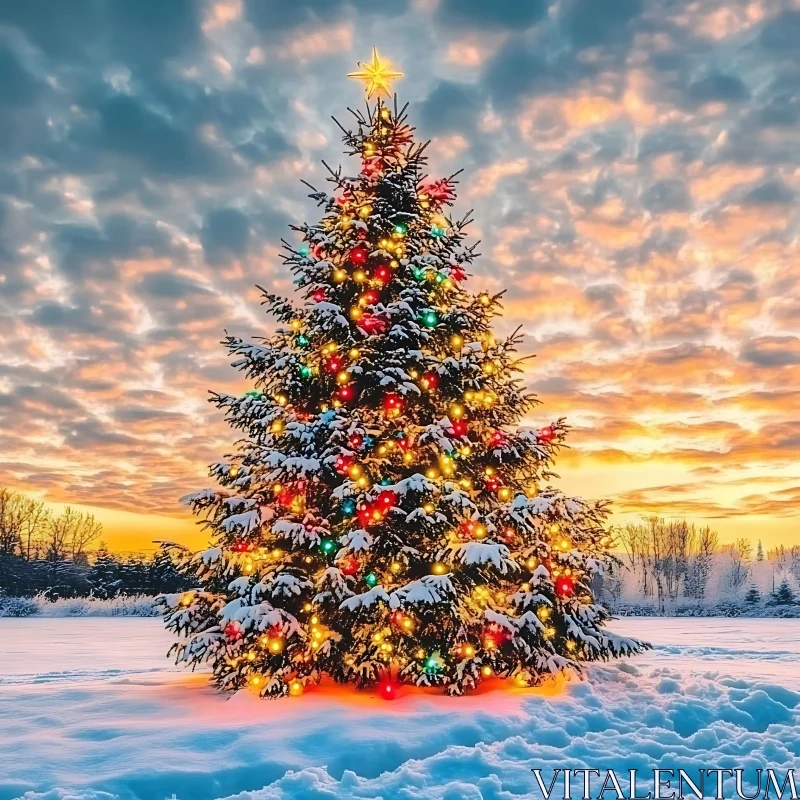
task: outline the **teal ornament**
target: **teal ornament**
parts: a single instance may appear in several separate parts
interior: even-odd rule
[[[422,323],[427,327],[431,328],[435,327],[438,323],[438,316],[435,311],[429,310],[422,313],[421,318]]]
[[[371,588],[377,584],[378,580],[377,576],[373,573],[368,573],[364,579],[366,584]]]

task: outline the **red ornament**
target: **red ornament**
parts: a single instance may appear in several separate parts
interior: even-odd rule
[[[235,542],[232,548],[234,552],[248,552],[253,551],[254,547],[252,543],[241,541]]]
[[[380,158],[372,157],[363,161],[362,172],[366,177],[372,177],[380,173],[382,167]]]
[[[274,624],[267,629],[267,635],[271,638],[279,638],[283,636],[283,627],[279,624]]]
[[[336,394],[339,400],[343,402],[349,402],[355,398],[356,394],[355,386],[351,382],[351,384],[346,385],[339,388]]]
[[[329,372],[334,374],[339,372],[344,367],[344,358],[338,354],[329,357],[325,363],[325,369]]]
[[[378,315],[365,314],[358,320],[357,324],[364,332],[370,335],[380,334],[385,332],[388,326],[388,320]]]
[[[372,505],[362,504],[358,510],[358,518],[362,525],[366,526],[372,524],[377,521],[375,511],[376,513],[376,508]],[[378,512],[378,519],[382,515]]]
[[[375,278],[381,281],[385,285],[389,283],[392,279],[392,275],[391,271],[388,267],[384,266],[379,266],[374,273]]]
[[[350,251],[349,258],[352,263],[359,266],[363,265],[367,262],[368,253],[366,249],[362,247],[355,247]]]
[[[374,305],[379,301],[380,297],[379,292],[371,290],[362,295],[367,305]]]
[[[339,569],[344,575],[351,576],[357,573],[359,568],[359,563],[352,555],[348,555],[339,562]]]
[[[395,415],[402,413],[405,403],[404,399],[399,395],[392,393],[388,393],[384,395],[382,404],[385,412]]]
[[[391,700],[395,699],[396,695],[396,691],[395,687],[392,683],[387,681],[387,682],[380,684],[380,693],[384,700]]]
[[[458,437],[462,437],[466,435],[468,431],[468,424],[466,420],[460,419],[461,420],[451,421],[451,428],[453,435]]]
[[[490,491],[495,492],[502,487],[502,480],[496,476],[491,476],[485,479],[485,484],[486,488]]]
[[[490,624],[486,629],[486,636],[492,640],[495,646],[499,646],[505,641],[510,638],[510,632],[500,625]]]
[[[423,186],[422,189],[434,204],[439,205],[452,201],[455,197],[454,187],[451,182],[447,178],[436,181],[432,181]]]
[[[344,455],[338,455],[334,460],[334,468],[338,473],[343,474],[347,473],[352,462],[352,456]]]
[[[223,630],[224,634],[230,639],[236,640],[242,637],[242,635],[239,623],[234,621],[227,623],[227,624]]]
[[[294,499],[294,493],[287,487],[283,487],[278,495],[277,499],[280,504],[285,507],[289,507],[292,503]]]
[[[359,434],[354,434],[349,437],[348,444],[353,449],[360,449],[363,443],[363,439]]]
[[[555,433],[552,426],[547,426],[540,429],[537,434],[540,441],[547,443],[552,442],[555,437]]]
[[[464,269],[460,267],[452,267],[450,273],[451,277],[455,280],[460,282],[464,280],[466,276]]]
[[[422,376],[421,383],[423,388],[427,390],[437,389],[439,382],[439,376],[437,372],[429,371]]]
[[[326,293],[324,288],[318,288],[311,295],[312,299],[316,302],[322,302],[326,300]]]
[[[562,576],[558,578],[554,582],[556,593],[561,597],[571,597],[574,593],[574,582],[569,576]]]
[[[397,497],[394,492],[389,490],[385,490],[380,492],[377,498],[377,502],[380,507],[387,509],[393,506]]]
[[[322,244],[318,243],[312,246],[312,252],[316,259],[320,259],[324,256],[324,248]]]
[[[506,438],[504,432],[500,430],[496,430],[491,436],[489,442],[490,446],[497,448],[502,446],[506,443]]]

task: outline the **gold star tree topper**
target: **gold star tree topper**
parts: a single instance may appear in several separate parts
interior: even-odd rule
[[[404,73],[392,70],[389,63],[381,60],[376,47],[372,47],[372,63],[357,62],[362,71],[348,73],[347,77],[364,81],[368,98],[383,94],[391,96],[391,80],[403,77]]]

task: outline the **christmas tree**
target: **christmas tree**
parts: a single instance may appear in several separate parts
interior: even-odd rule
[[[323,215],[318,223],[294,227],[302,242],[286,246],[285,262],[295,277],[302,303],[296,305],[263,289],[266,306],[281,324],[273,336],[250,342],[229,335],[224,345],[255,387],[243,396],[215,394],[211,397],[242,437],[234,454],[210,469],[220,486],[187,497],[213,536],[215,547],[200,553],[176,552],[180,570],[195,577],[198,589],[159,597],[168,628],[180,637],[174,647],[178,663],[211,665],[215,684],[224,691],[250,687],[265,697],[298,693],[324,675],[362,687],[377,684],[388,699],[400,683],[442,687],[459,695],[491,676],[508,677],[525,686],[586,662],[632,654],[648,645],[605,631],[606,609],[594,602],[589,583],[613,559],[604,523],[608,505],[570,498],[545,483],[568,428],[562,419],[534,430],[516,426],[538,403],[519,379],[518,332],[497,341],[490,325],[501,309],[500,295],[469,294],[464,287],[468,266],[478,254],[465,238],[470,215],[456,220],[448,210],[455,198],[456,176],[433,181],[425,176],[425,145],[416,143],[404,109],[383,100],[393,74],[373,50],[373,60],[352,76],[367,80],[367,110],[353,112],[353,130],[341,126],[347,153],[359,160],[355,176],[328,168],[333,193],[309,188]]]

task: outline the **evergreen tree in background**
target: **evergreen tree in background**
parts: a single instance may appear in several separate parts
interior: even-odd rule
[[[285,259],[303,300],[299,306],[264,290],[265,304],[281,325],[272,337],[249,342],[229,335],[225,342],[235,364],[255,385],[244,397],[216,394],[212,398],[241,437],[235,454],[210,468],[220,486],[187,497],[213,538],[214,546],[202,553],[176,552],[180,570],[196,579],[198,589],[159,597],[167,627],[179,637],[173,649],[180,664],[210,663],[217,687],[231,691],[249,686],[262,695],[297,694],[324,674],[362,686],[377,684],[388,699],[398,683],[443,687],[459,695],[491,676],[512,677],[522,686],[585,662],[631,654],[648,646],[604,630],[607,611],[594,600],[589,583],[610,561],[606,505],[568,497],[547,484],[554,457],[568,430],[562,419],[532,431],[517,425],[538,403],[517,378],[519,333],[497,341],[490,326],[501,308],[499,295],[469,294],[463,286],[476,249],[465,241],[469,216],[456,220],[448,210],[455,197],[455,176],[435,181],[425,177],[425,145],[415,143],[404,109],[379,100],[354,115],[354,130],[343,129],[346,152],[359,160],[355,176],[331,169],[332,194],[310,188],[323,216],[317,224],[296,226],[303,242],[287,246]],[[363,75],[380,66],[377,53]]]
[[[784,578],[777,589],[772,594],[772,598],[769,604],[772,605],[792,605],[795,601],[795,596],[789,583],[788,579]]]
[[[761,540],[759,540],[757,545],[756,558],[757,562],[761,562],[764,561],[764,552]]]
[[[761,595],[757,587],[753,583],[750,587],[745,595],[744,599],[746,603],[750,604],[754,604],[758,603],[761,599]]]
[[[87,579],[93,595],[99,598],[103,599],[115,596],[121,587],[121,582],[119,578],[119,562],[111,555],[105,542],[100,542],[94,561],[89,571]]]

